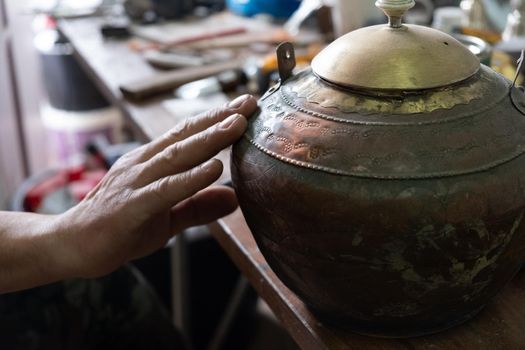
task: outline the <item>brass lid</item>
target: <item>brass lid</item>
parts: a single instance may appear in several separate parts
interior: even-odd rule
[[[480,63],[477,57],[458,41],[446,33],[423,26],[401,24],[402,15],[414,5],[414,0],[378,0],[375,5],[382,9],[389,18],[389,24],[362,28],[347,34],[334,41],[317,55],[312,62],[312,69],[318,76],[332,83],[345,87],[379,90],[417,90],[441,87],[453,84],[469,78],[479,70]]]

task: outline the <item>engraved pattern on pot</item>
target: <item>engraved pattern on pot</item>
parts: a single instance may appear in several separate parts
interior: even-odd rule
[[[295,94],[295,97],[304,98],[309,103],[314,103],[325,108],[335,108],[345,113],[359,113],[363,115],[382,113],[387,114],[411,114],[428,113],[442,109],[450,109],[461,104],[465,105],[475,100],[481,99],[489,92],[493,81],[498,78],[491,76],[486,73],[487,68],[482,68],[476,78],[455,88],[448,87],[441,89],[437,89],[426,95],[406,93],[397,97],[393,95],[390,99],[378,98],[356,94],[350,94],[335,87],[329,87],[321,82],[319,78],[312,74],[307,70],[299,74],[290,81],[290,85],[281,90],[282,95],[291,101],[291,93]],[[505,95],[497,91],[500,99]]]
[[[524,136],[525,128],[515,128],[524,122],[523,118],[514,116],[502,116],[500,111],[501,107],[497,106],[487,114],[481,114],[440,124],[419,125],[416,133],[412,126],[401,125],[396,127],[377,125],[353,125],[320,119],[298,111],[282,103],[275,95],[260,106],[265,110],[253,121],[246,136],[260,149],[283,160],[299,165],[326,171],[356,176],[367,176],[375,178],[416,178],[446,176],[479,171],[495,166],[519,156],[525,151],[525,147],[520,141]],[[397,150],[391,146],[404,143],[403,150]],[[497,154],[502,158],[491,159],[493,154]],[[302,144],[301,148],[294,147],[297,143]],[[344,146],[352,142],[352,147]],[[314,150],[310,153],[308,145]]]

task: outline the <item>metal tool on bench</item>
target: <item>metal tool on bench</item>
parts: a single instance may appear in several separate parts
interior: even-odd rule
[[[126,98],[134,100],[140,100],[160,94],[171,91],[180,86],[186,83],[218,74],[225,71],[238,68],[242,66],[242,61],[239,59],[199,67],[195,67],[160,73],[124,84],[120,86],[120,90]]]

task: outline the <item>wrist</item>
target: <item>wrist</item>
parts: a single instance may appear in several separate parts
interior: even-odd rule
[[[58,268],[59,273],[63,275],[63,278],[96,278],[108,274],[124,263],[120,256],[115,250],[108,237],[111,233],[103,226],[104,218],[92,214],[88,205],[81,203],[66,212],[57,216],[52,223],[54,232],[56,232],[55,242],[56,252],[54,262]]]
[[[1,253],[0,258],[0,292],[7,292],[34,287],[64,279],[70,277],[69,265],[67,261],[67,248],[63,239],[64,235],[59,229],[58,216],[44,215],[28,213],[0,212],[0,249]]]
[[[51,215],[47,216],[41,223],[40,229],[41,235],[41,245],[46,256],[49,262],[48,270],[56,281],[71,278],[80,277],[79,266],[79,258],[78,254],[76,233],[74,229],[66,218],[66,214]]]

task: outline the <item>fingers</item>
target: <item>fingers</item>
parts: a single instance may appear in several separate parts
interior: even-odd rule
[[[237,208],[237,201],[234,190],[228,187],[222,186],[208,188],[181,202],[174,207],[171,212],[171,232],[174,234],[192,226],[203,225],[209,223],[229,214]]]
[[[254,113],[257,107],[257,103],[254,97],[250,95],[242,95],[232,101],[226,106],[208,111],[196,117],[188,118],[183,122],[179,124],[159,138],[141,147],[136,163],[144,162],[170,145],[182,140],[195,134],[203,131],[213,125],[222,121],[231,115],[236,113],[248,116]]]
[[[161,178],[186,171],[216,155],[220,151],[233,143],[242,135],[246,128],[247,124],[246,118],[239,114],[234,114],[224,120],[220,123],[202,132],[169,146],[149,160],[141,164],[140,175],[136,180],[136,186],[144,186]]]
[[[222,172],[223,166],[221,162],[215,159],[213,159],[193,169],[175,175],[164,177],[138,190],[136,198],[139,198],[137,205],[141,206],[142,211],[148,214],[153,215],[165,210],[169,210],[178,203],[192,196],[196,193],[210,185],[218,179]]]

